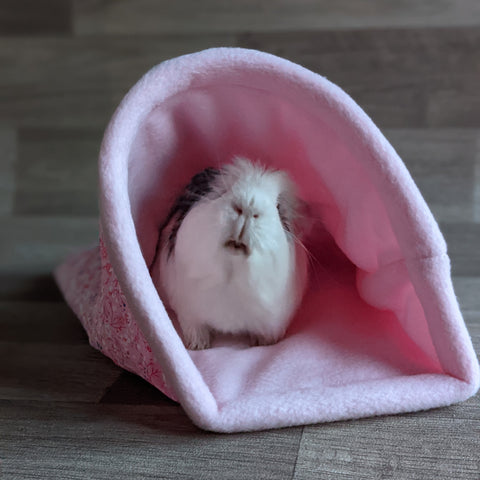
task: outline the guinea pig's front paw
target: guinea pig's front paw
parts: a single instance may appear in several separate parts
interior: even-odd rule
[[[198,327],[189,327],[183,329],[184,342],[186,347],[191,350],[199,350],[208,349],[210,346],[210,332],[208,328],[203,326]]]

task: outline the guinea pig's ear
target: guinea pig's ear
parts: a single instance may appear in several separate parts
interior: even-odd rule
[[[296,236],[302,241],[309,237],[314,228],[316,222],[316,218],[311,204],[301,199],[297,198],[295,222],[294,221]]]
[[[295,196],[290,194],[290,192],[286,191],[281,191],[277,198],[277,208],[280,219],[283,227],[286,232],[293,234],[295,234],[296,230],[295,226],[297,214],[297,201]]]
[[[294,235],[298,239],[302,240],[309,236],[313,228],[314,220],[311,207],[308,203],[297,196],[293,187],[292,189],[282,191],[277,198],[277,207],[282,224],[286,231]]]
[[[285,231],[290,232],[292,232],[292,227],[290,219],[290,215],[288,213],[287,208],[286,210],[284,199],[283,199],[281,194],[280,194],[277,199],[277,203],[276,205],[278,212],[279,217],[283,227]]]

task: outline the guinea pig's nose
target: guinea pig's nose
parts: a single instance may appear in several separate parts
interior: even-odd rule
[[[248,233],[250,226],[251,220],[250,216],[246,215],[242,216],[237,220],[234,231],[234,238],[240,242],[244,242]]]

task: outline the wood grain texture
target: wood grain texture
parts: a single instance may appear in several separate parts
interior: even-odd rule
[[[98,216],[98,154],[103,133],[101,130],[56,129],[20,129],[18,137],[20,146],[16,166],[16,184],[14,210],[18,215],[39,214]]]
[[[480,312],[480,277],[476,276],[472,276],[470,277],[453,277],[453,283],[461,309],[464,314],[474,312]]]
[[[472,196],[474,188],[475,174],[475,159],[479,134],[476,129],[387,129],[384,133],[405,163],[417,185],[432,211],[438,221],[463,222],[473,221],[474,217]]]
[[[122,371],[111,361],[89,346],[87,336],[72,313],[64,303],[35,302],[0,302],[0,400],[26,400],[89,402],[98,402],[103,396],[107,387],[117,379]]]
[[[16,343],[39,343],[73,345],[85,345],[88,341],[87,335],[76,317],[71,310],[64,302],[56,301],[52,302],[46,301],[41,302],[35,301],[0,301],[0,341]]]
[[[102,132],[118,104],[127,92],[149,69],[168,58],[219,45],[235,45],[234,35],[206,35],[199,37],[171,35],[159,37],[146,36],[134,37],[40,38],[35,40],[21,37],[8,39],[0,37],[0,121],[17,127],[64,128],[97,128]]]
[[[476,27],[460,29],[389,29],[316,32],[248,33],[239,37],[239,45],[266,51],[285,57],[327,77],[350,94],[380,127],[447,127],[451,126],[478,127],[480,123],[477,89],[477,80],[480,74],[480,57],[478,53],[480,42],[480,29]]]
[[[465,321],[472,339],[472,342],[476,352],[480,352],[480,311],[465,312]],[[478,402],[479,400],[478,394],[476,398]],[[476,416],[480,419],[480,414]],[[474,400],[472,398],[472,403]]]
[[[446,81],[444,86],[434,89],[428,93],[426,120],[426,124],[433,126],[456,125],[460,127],[478,126],[480,119],[480,102],[478,98],[478,92],[473,79],[469,79],[464,77],[457,82],[452,82]],[[455,67],[453,67],[452,74],[454,75]]]
[[[480,134],[477,140],[477,145],[475,157],[474,162],[475,167],[474,180],[473,203],[473,214],[474,218],[473,219],[476,223],[480,223]]]
[[[294,1],[276,0],[244,0],[240,2],[224,2],[217,0],[205,0],[201,2],[193,0],[181,0],[173,2],[165,0],[116,1],[100,0],[74,0],[75,33],[84,35],[101,34],[105,35],[128,34],[156,34],[178,32],[196,34],[215,32],[274,31],[333,29],[370,29],[380,27],[409,27],[458,26],[477,25],[480,17],[480,5],[474,0],[449,0],[420,2],[413,0],[404,0],[393,3],[380,0],[367,0],[360,3],[349,0],[339,0],[333,3],[328,0],[298,0]]]
[[[480,450],[480,420],[478,416],[479,402],[478,397],[466,402],[460,406],[453,406],[442,409],[399,416],[380,417],[320,426],[309,426],[304,428],[294,480],[367,479],[377,478],[397,480],[423,480],[428,479],[449,480],[454,478],[460,480],[477,480],[480,475],[480,461],[476,455],[470,454]]]
[[[302,428],[293,428],[275,431],[228,435],[210,434],[197,430],[178,406],[90,405],[79,403],[15,402],[0,401],[0,451],[3,457],[3,473],[7,478],[54,479],[95,479],[100,480],[141,478],[146,479],[170,479],[174,478],[207,480],[212,479],[291,479]]]
[[[480,224],[468,223],[442,223],[440,226],[447,242],[449,254],[452,262],[452,273],[456,276],[477,276],[480,269],[480,251],[478,247],[480,238]]]
[[[17,276],[27,273],[31,275],[50,274],[54,266],[56,265],[68,255],[82,248],[92,246],[98,241],[98,218],[27,216],[16,216],[2,220],[3,228],[0,238],[0,264],[2,273]]]
[[[381,127],[479,127],[480,119],[476,92],[480,66],[480,27],[458,29],[394,30],[307,32],[202,35],[197,37],[189,35],[173,35],[129,37],[46,39],[0,39],[0,90],[0,121],[23,127],[54,127],[59,123],[64,127],[104,127],[115,107],[130,87],[151,67],[168,58],[214,46],[239,46],[264,50],[290,59],[326,76],[347,91]],[[441,100],[447,91],[452,98],[451,103]]]
[[[0,216],[7,215],[11,215],[13,211],[13,203],[16,185],[15,182],[15,174],[16,156],[17,142],[15,129],[9,128],[4,128],[0,127],[0,212]]]
[[[63,301],[63,297],[56,284],[52,272],[44,273],[35,273],[25,268],[19,272],[9,271],[5,271],[5,266],[1,264],[0,271],[0,301],[42,301],[59,302]]]
[[[0,3],[0,35],[17,35],[21,34],[28,35],[59,35],[71,33],[72,29],[72,19],[71,2],[63,0],[43,0],[40,2],[36,0],[3,0]]]
[[[102,397],[106,388],[119,376],[121,370],[108,359],[94,350],[86,343],[79,345],[69,345],[45,343],[7,342],[0,341],[0,399],[22,400],[27,399],[33,400],[56,401],[87,402],[94,403],[99,401]]]

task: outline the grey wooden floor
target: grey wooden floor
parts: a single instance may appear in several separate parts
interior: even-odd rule
[[[104,127],[118,102],[130,87],[147,69],[166,58],[212,46],[233,45],[262,49],[292,59],[326,76],[350,93],[382,129],[404,159],[437,218],[450,246],[456,290],[478,353],[480,346],[480,6],[479,0],[405,1],[305,0],[223,2],[214,0],[112,2],[105,0],[1,0],[0,7],[0,479],[125,479],[160,478],[223,479],[480,479],[480,405],[478,396],[460,405],[427,412],[245,434],[219,435],[202,432],[192,426],[182,409],[140,379],[122,371],[88,345],[86,335],[62,299],[51,278],[51,270],[68,252],[97,240],[96,159]]]

